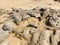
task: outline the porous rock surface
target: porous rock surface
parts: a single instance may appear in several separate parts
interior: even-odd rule
[[[3,25],[1,22],[2,25],[0,31],[0,43],[3,43],[3,44],[0,45],[4,45],[4,43],[2,42],[6,41],[9,42],[5,44],[8,45],[15,45],[15,44],[12,43],[15,43],[16,41],[16,45],[19,45],[60,45],[60,9],[53,9],[45,7],[42,8],[38,7],[37,7],[32,9],[26,10],[25,10],[21,8],[12,8],[12,10],[0,10],[2,13],[0,15],[2,15],[6,14],[8,17],[6,20],[3,20]],[[8,37],[12,37],[12,39],[10,38]],[[9,36],[12,35],[13,34],[13,36]],[[9,39],[8,41],[6,40]],[[4,14],[2,14],[3,12]],[[15,39],[15,42],[14,41]]]

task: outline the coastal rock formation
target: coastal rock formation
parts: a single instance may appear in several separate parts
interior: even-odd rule
[[[26,10],[25,10],[21,8],[12,8],[11,12],[10,10],[6,10],[6,13],[4,13],[8,15],[8,16],[7,20],[4,22],[1,28],[3,30],[0,30],[0,32],[2,32],[0,35],[0,41],[1,43],[5,41],[9,36],[9,35],[13,34],[14,35],[13,38],[16,38],[14,37],[18,38],[18,41],[19,39],[21,43],[21,40],[23,44],[19,44],[21,45],[59,45],[60,43],[60,34],[59,36],[60,32],[60,9],[58,10],[59,9],[54,9],[45,7],[41,8],[39,7],[37,7],[32,9]],[[22,40],[26,41],[26,44],[22,41]],[[11,41],[10,43],[12,43]]]

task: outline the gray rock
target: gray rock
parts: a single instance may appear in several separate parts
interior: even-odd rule
[[[2,28],[5,32],[6,31],[13,32],[16,28],[16,24],[12,23],[14,22],[8,21],[6,22],[5,22]]]
[[[26,18],[26,21],[29,17],[30,19],[30,17],[26,12],[25,10],[19,8],[18,10],[20,14],[21,15],[23,20],[25,20]]]
[[[39,10],[33,9],[28,10],[26,11],[28,15],[30,15],[32,17],[37,17],[35,18],[40,17],[40,13]]]
[[[26,14],[26,13],[23,9],[19,8],[20,9],[13,8],[12,11],[12,13],[10,14],[12,18],[13,19],[15,20],[13,21],[17,24],[20,24],[20,22],[29,18],[30,16]]]
[[[12,16],[14,20],[14,21],[16,24],[20,24],[21,20],[22,20],[22,16],[19,15],[21,14],[14,12],[13,12]]]
[[[51,25],[57,28],[60,28],[60,16],[59,12],[55,11],[57,10],[52,9],[51,11],[50,9],[49,19],[48,19]]]

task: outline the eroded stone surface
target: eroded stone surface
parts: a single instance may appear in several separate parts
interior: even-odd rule
[[[10,11],[8,10],[7,14],[9,14],[8,18],[7,18],[6,22],[4,22],[1,29],[3,30],[0,30],[0,42],[2,42],[8,37],[10,37],[8,35],[12,33],[10,32],[14,33],[14,36],[13,37],[19,38],[17,39],[18,43],[16,45],[59,45],[60,41],[60,35],[59,37],[60,31],[59,32],[60,28],[59,30],[60,26],[60,10],[56,9],[46,8],[44,7],[42,8],[37,7],[32,9],[26,10],[21,9],[23,8],[12,8],[12,10]],[[14,45],[16,44],[13,44],[14,40],[17,41],[14,39],[15,38],[11,39],[9,45]],[[23,40],[27,41],[26,42],[26,44],[22,41]],[[20,42],[22,43],[18,44],[20,40]],[[12,40],[13,42],[11,42]],[[50,25],[52,26],[49,26]]]
[[[13,23],[15,22],[8,21],[3,25],[2,29],[5,31],[13,32],[16,28],[16,24]]]

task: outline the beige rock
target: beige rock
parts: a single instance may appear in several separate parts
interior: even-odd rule
[[[8,45],[22,45],[20,43],[20,39],[16,38],[13,38],[9,40]]]
[[[8,22],[5,22],[2,28],[2,29],[6,31],[13,32],[16,28],[16,24],[13,23],[15,22],[10,21],[6,21]]]
[[[9,36],[9,32],[7,31],[0,30],[0,43],[1,43],[6,40]]]
[[[58,44],[60,40],[60,29],[58,29],[53,33],[55,33],[52,37],[52,45],[58,45]]]
[[[41,32],[40,39],[38,40],[38,44],[36,45],[49,45],[50,44],[49,39],[51,31],[47,30],[45,30]]]

